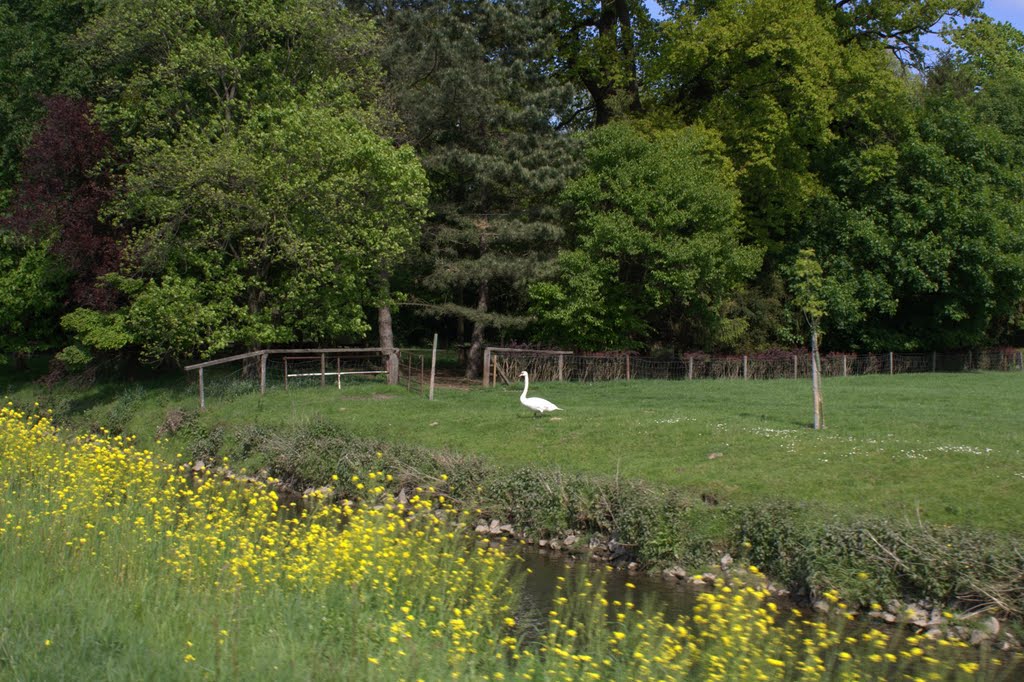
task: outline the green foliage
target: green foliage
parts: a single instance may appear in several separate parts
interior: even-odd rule
[[[667,29],[660,67],[668,101],[684,122],[701,122],[720,133],[737,171],[748,229],[762,245],[776,247],[778,242],[792,239],[804,206],[819,186],[811,165],[810,151],[826,143],[835,135],[831,126],[838,97],[836,77],[843,61],[842,50],[827,17],[819,13],[816,0],[762,0],[728,0],[716,3],[706,11],[699,4],[681,7]]]
[[[4,222],[38,226],[50,219],[62,230],[46,257],[44,228],[29,239],[5,234],[0,249],[0,324],[7,353],[70,345],[61,358],[80,366],[101,349],[83,337],[152,364],[216,354],[237,346],[355,341],[371,328],[366,309],[403,302],[438,319],[462,342],[472,325],[469,375],[476,375],[487,335],[595,349],[664,347],[745,350],[791,345],[802,335],[786,286],[803,248],[812,248],[825,274],[818,296],[829,313],[821,328],[831,349],[934,349],[1019,342],[1024,331],[1024,247],[1022,243],[1024,34],[983,17],[980,0],[706,0],[661,3],[667,20],[655,21],[641,0],[552,3],[539,0],[367,0],[339,5],[331,0],[158,0],[8,1],[0,9],[0,209]],[[33,131],[48,130],[56,140],[67,127],[40,117],[57,95],[88,115],[98,157],[76,166],[75,153],[32,153]],[[74,316],[64,331],[54,321],[80,304],[114,316],[113,338]],[[949,46],[926,64],[923,36],[940,30]],[[95,278],[117,267],[112,288],[95,287]],[[587,152],[574,132],[593,128]]]
[[[825,315],[825,302],[820,295],[823,285],[823,271],[815,256],[814,249],[801,249],[794,265],[794,280],[793,287],[796,306],[816,323],[819,319]]]
[[[370,131],[356,117],[303,101],[265,110],[238,128],[216,132],[190,128],[171,144],[154,140],[140,146],[137,160],[128,169],[125,194],[110,207],[110,219],[137,226],[129,250],[130,266],[114,282],[131,299],[123,313],[123,326],[144,361],[154,362],[214,354],[236,345],[251,347],[296,341],[325,342],[340,338],[358,338],[368,329],[362,306],[371,304],[378,268],[395,259],[410,245],[424,210],[425,180],[409,149],[397,149]],[[80,334],[83,344],[96,345]]]
[[[53,316],[60,308],[65,275],[49,255],[48,243],[34,243],[6,230],[0,228],[0,359],[9,353],[26,353],[48,348],[57,341],[58,331],[52,327]]]
[[[129,341],[131,337],[124,331],[124,321],[122,315],[115,313],[102,313],[98,311],[86,309],[79,309],[63,317],[62,324],[70,331],[78,336],[86,344],[99,350],[118,350],[124,347]]]
[[[808,586],[811,575],[811,563],[814,555],[808,551],[813,533],[813,524],[808,517],[808,510],[792,503],[767,501],[759,505],[745,505],[737,515],[736,535],[741,542],[749,543],[750,547],[747,557],[750,561],[775,579],[791,586]]]
[[[648,3],[637,0],[585,0],[581,2],[558,3],[559,18],[555,31],[556,38],[555,51],[559,72],[586,94],[586,107],[580,105],[573,117],[588,120],[591,125],[602,126],[622,116],[635,116],[642,112],[647,89],[643,83],[647,65],[656,53],[661,26],[651,18]]]
[[[254,347],[298,341],[324,343],[360,338],[369,328],[363,306],[377,305],[379,276],[413,244],[425,212],[426,182],[410,149],[397,147],[377,133],[374,109],[379,68],[371,53],[373,26],[365,20],[323,0],[212,3],[201,0],[159,0],[142,10],[133,2],[106,2],[74,36],[80,58],[65,74],[84,95],[96,98],[95,115],[118,143],[120,156],[129,158],[118,195],[105,207],[104,218],[129,237],[125,242],[121,271],[108,279],[123,295],[121,307],[107,316],[114,323],[105,336],[96,311],[79,311],[64,320],[78,347],[63,354],[66,360],[84,361],[91,350],[129,349],[150,364],[216,354],[234,346]]]
[[[143,6],[130,0],[107,2],[76,35],[74,46],[81,56],[67,75],[73,85],[98,98],[97,116],[106,126],[117,131],[125,141],[157,138],[170,141],[189,126],[204,127],[213,120],[237,122],[259,114],[263,106],[278,107],[286,102],[311,96],[334,105],[350,106],[373,102],[379,70],[371,49],[374,33],[372,25],[327,0],[263,1],[156,0]]]
[[[590,133],[586,171],[566,188],[564,198],[573,215],[570,248],[559,255],[559,279],[532,287],[533,306],[543,338],[552,342],[590,350],[638,347],[651,338],[682,347],[728,345],[742,332],[742,324],[725,316],[727,305],[745,279],[753,275],[760,262],[760,250],[739,244],[739,197],[733,186],[734,174],[715,135],[700,127],[647,134],[628,124],[612,124]]]
[[[1019,206],[1005,182],[994,179],[1010,170],[1003,156],[1005,143],[972,113],[969,103],[938,93],[927,93],[911,119],[900,123],[901,142],[876,145],[870,153],[836,154],[833,169],[837,196],[821,200],[817,205],[812,243],[831,279],[823,291],[830,311],[832,343],[847,347],[887,347],[917,349],[982,345],[995,329],[1002,328],[1020,301],[1024,246],[1020,232],[1011,226],[1018,222]]]
[[[833,4],[832,18],[838,35],[845,40],[852,39],[863,44],[878,44],[880,38],[885,38],[884,47],[904,63],[920,67],[925,65],[927,50],[922,41],[925,36],[941,30],[943,21],[953,25],[966,18],[976,19],[983,4],[982,0],[850,0]]]

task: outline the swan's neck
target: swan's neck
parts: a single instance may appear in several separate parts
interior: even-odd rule
[[[528,375],[524,375],[524,389],[521,396],[521,401],[526,399],[529,385],[529,380]]]

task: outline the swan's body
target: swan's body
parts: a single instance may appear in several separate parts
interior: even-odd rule
[[[529,379],[527,371],[523,371],[519,376],[524,379],[524,389],[520,397],[520,402],[525,406],[537,413],[542,416],[545,412],[549,412],[561,409],[549,401],[539,397],[527,397],[529,385]]]

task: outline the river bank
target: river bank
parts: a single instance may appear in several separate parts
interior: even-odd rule
[[[830,606],[825,594],[840,594],[850,611],[882,623],[904,623],[930,637],[951,637],[1011,650],[1019,647],[1024,597],[1024,569],[1020,544],[1012,538],[988,532],[879,518],[846,519],[821,515],[814,507],[774,501],[756,505],[736,505],[642,482],[605,479],[536,469],[507,470],[476,458],[377,440],[361,439],[326,423],[285,432],[232,434],[230,438],[249,460],[263,463],[256,474],[280,481],[294,491],[324,490],[343,497],[357,494],[355,479],[373,467],[392,475],[389,491],[399,499],[418,488],[443,497],[474,514],[476,533],[494,538],[502,537],[580,560],[646,574],[697,589],[708,589],[719,579],[742,576],[754,565],[772,594],[824,613]],[[199,440],[199,455],[214,464],[218,456],[207,440]]]

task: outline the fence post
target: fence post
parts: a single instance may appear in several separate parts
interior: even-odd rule
[[[630,364],[630,356],[628,351],[625,356],[626,370],[626,377],[627,381],[631,379]],[[561,356],[560,359],[561,362]]]
[[[260,391],[261,395],[265,394],[266,380],[266,374],[267,352],[265,351],[261,354],[260,365]]]
[[[483,372],[482,383],[483,387],[489,387],[489,381],[492,358],[490,348],[485,348],[483,360]]]
[[[889,374],[892,375],[894,374],[894,352],[890,351],[889,354]]]
[[[966,369],[968,370],[972,369],[973,363],[973,361],[972,350],[968,350],[967,366]]]
[[[932,353],[932,366],[931,371],[934,372],[936,371],[937,363],[937,354],[934,350]]]
[[[795,353],[793,356],[793,378],[796,379],[798,378],[798,357]]]
[[[205,404],[204,381],[204,372],[201,366],[198,371],[199,371],[199,387],[200,407],[201,411],[205,411]]]
[[[286,355],[283,359],[284,363],[284,387],[287,391],[288,387],[288,359]]]
[[[845,353],[844,353],[842,357],[842,359],[843,377],[847,377],[848,373],[847,372],[847,357]]]
[[[748,379],[748,356],[744,354],[743,359],[743,376],[744,380]]]
[[[431,373],[430,377],[429,400],[433,401],[434,391],[436,360],[437,346],[438,336],[435,332],[434,337],[432,351]]]
[[[325,373],[326,369],[325,360],[325,353],[320,353],[321,365],[321,386],[325,386]]]
[[[341,376],[340,355],[336,357],[336,371],[337,387],[340,391],[341,387]]]
[[[689,360],[688,365],[688,379],[691,380],[693,379],[693,358],[691,355],[688,360]]]

